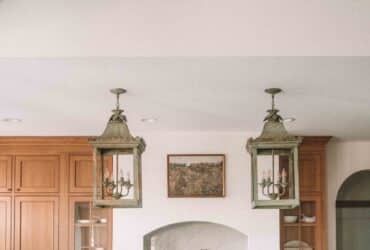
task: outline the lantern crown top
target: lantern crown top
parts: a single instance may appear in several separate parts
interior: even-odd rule
[[[301,138],[291,135],[287,131],[283,123],[283,118],[279,115],[279,110],[275,108],[275,96],[283,91],[279,88],[269,88],[265,89],[265,93],[271,95],[271,109],[267,109],[267,115],[264,119],[264,125],[263,130],[260,136],[254,139],[250,138],[248,141],[248,148],[252,144],[264,143],[264,144],[268,143],[272,143],[276,144],[279,143],[287,143],[300,144]]]
[[[112,144],[116,144],[114,145],[120,144],[127,147],[137,147],[144,151],[145,147],[145,143],[143,139],[139,137],[133,137],[131,134],[127,125],[127,117],[123,114],[124,110],[120,108],[119,99],[120,101],[120,95],[128,92],[124,89],[120,88],[116,88],[109,91],[116,96],[116,104],[115,109],[112,110],[112,114],[109,119],[105,129],[103,133],[99,136],[94,139],[90,140],[90,143],[94,145],[102,144],[107,145]]]

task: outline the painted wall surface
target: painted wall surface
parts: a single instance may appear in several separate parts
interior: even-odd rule
[[[337,194],[342,183],[352,174],[361,170],[370,169],[370,141],[339,141],[333,140],[328,144],[327,151],[327,209],[328,231],[328,250],[336,250],[336,212],[335,203]]]
[[[114,209],[113,242],[114,250],[143,250],[143,236],[154,230],[172,223],[191,221],[206,221],[219,223],[230,227],[248,235],[248,250],[279,250],[279,215],[278,210],[251,210],[251,193],[250,158],[245,149],[246,140],[253,134],[234,132],[235,133],[223,132],[206,133],[202,132],[169,133],[139,134],[145,138],[147,145],[147,149],[143,156],[143,209]],[[166,155],[172,153],[226,153],[226,198],[167,198]]]

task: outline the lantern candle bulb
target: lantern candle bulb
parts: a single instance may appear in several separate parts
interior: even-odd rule
[[[120,172],[120,179],[123,184],[124,181],[124,176],[123,171],[121,168],[119,172]]]
[[[267,181],[270,182],[272,181],[272,170],[270,170],[272,169],[268,170],[268,176]]]
[[[282,183],[287,183],[287,173],[284,167],[282,170],[281,176],[282,178]]]

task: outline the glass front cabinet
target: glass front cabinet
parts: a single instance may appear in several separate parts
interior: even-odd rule
[[[77,250],[89,249],[94,250],[112,250],[112,237],[111,239],[112,231],[112,209],[108,208],[98,208],[93,206],[92,197],[70,197],[69,201],[70,205],[69,211],[70,215],[70,249]]]

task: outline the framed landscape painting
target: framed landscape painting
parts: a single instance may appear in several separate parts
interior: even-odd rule
[[[168,197],[225,197],[225,154],[171,154],[167,156],[168,193]]]

